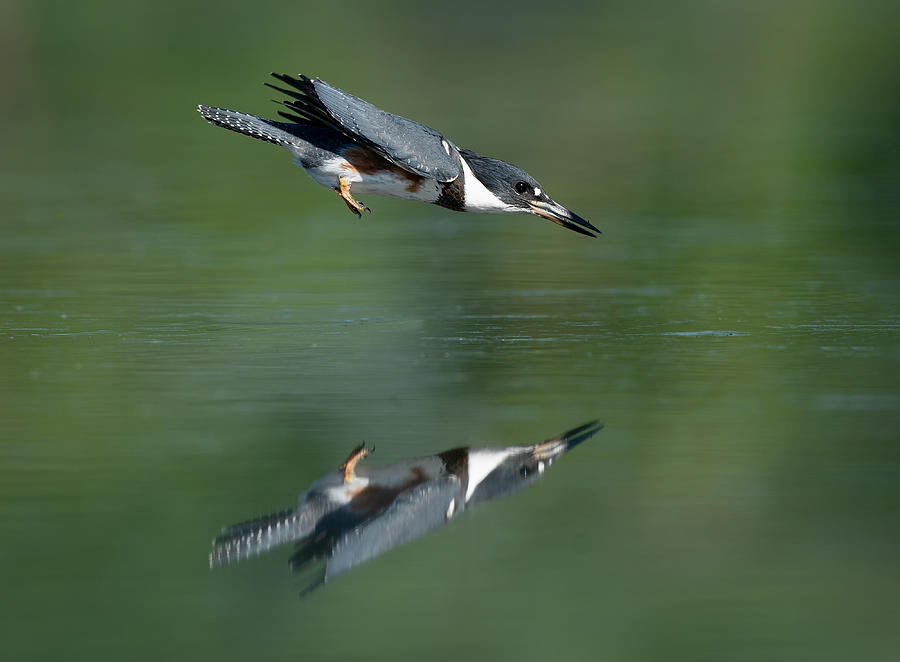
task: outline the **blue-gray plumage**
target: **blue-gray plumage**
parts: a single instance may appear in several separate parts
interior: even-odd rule
[[[214,567],[256,556],[276,546],[292,542],[297,544],[290,561],[293,571],[302,573],[304,593],[351,568],[418,537],[443,524],[475,504],[514,492],[532,483],[561,455],[595,434],[602,426],[595,420],[544,442],[525,446],[469,448],[457,448],[432,456],[402,461],[387,465],[357,468],[357,463],[369,453],[364,444],[356,448],[338,470],[317,480],[300,496],[296,507],[225,528],[215,540],[209,558],[210,566]]]
[[[304,94],[296,94],[295,101],[286,104],[288,108],[303,112],[311,107],[307,100],[314,94],[335,121],[354,139],[368,145],[390,161],[415,173],[442,182],[453,181],[459,174],[459,166],[444,146],[447,141],[435,130],[411,120],[392,114],[323,81],[317,79],[309,81]],[[293,96],[291,91],[272,85],[268,86]],[[275,76],[290,85],[293,80],[286,76]]]
[[[600,232],[587,221],[552,200],[533,177],[514,165],[459,148],[435,129],[383,110],[321,80],[272,73],[285,87],[265,83],[290,98],[276,102],[287,109],[278,113],[290,122],[276,121],[221,108],[200,105],[199,110],[206,119],[219,126],[285,147],[292,152],[296,164],[301,167],[316,181],[337,191],[351,210],[358,215],[370,210],[350,193],[371,193],[431,203],[458,211],[479,212],[524,212],[540,216],[569,229],[591,237]]]

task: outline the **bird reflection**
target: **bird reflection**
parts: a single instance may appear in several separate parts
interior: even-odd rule
[[[599,422],[593,421],[545,441],[531,445],[502,447],[455,448],[432,456],[400,461],[382,466],[357,466],[371,452],[364,443],[354,449],[338,470],[319,478],[300,496],[296,507],[227,527],[214,539],[209,557],[210,568],[250,558],[285,543],[296,543],[290,561],[291,570],[300,575],[301,593],[306,593],[351,568],[418,537],[443,524],[475,504],[514,492],[534,482],[561,455],[592,436],[603,427]]]

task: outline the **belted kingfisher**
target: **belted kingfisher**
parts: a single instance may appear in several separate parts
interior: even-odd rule
[[[551,199],[533,177],[514,165],[459,148],[437,131],[414,121],[389,113],[322,80],[272,73],[273,77],[288,87],[264,84],[288,96],[288,100],[275,101],[288,109],[277,112],[289,122],[277,121],[222,108],[199,105],[198,109],[205,119],[221,127],[285,147],[293,154],[295,163],[302,168],[317,182],[338,192],[352,212],[358,215],[371,210],[350,193],[369,193],[436,204],[456,211],[475,212],[523,212],[537,215],[576,232],[593,237],[601,232],[590,223]]]
[[[290,560],[292,571],[303,571],[301,593],[305,593],[351,568],[418,537],[443,524],[475,504],[514,492],[534,482],[561,455],[592,436],[603,427],[594,420],[546,441],[532,445],[503,447],[457,448],[431,456],[380,466],[357,468],[357,463],[371,452],[364,443],[354,449],[338,470],[319,478],[300,496],[296,507],[223,528],[222,533],[213,540],[209,561],[211,568],[256,556],[278,545],[293,542],[298,544]]]

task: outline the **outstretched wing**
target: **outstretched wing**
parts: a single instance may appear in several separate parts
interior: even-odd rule
[[[307,593],[345,571],[374,558],[397,546],[419,537],[443,524],[460,512],[452,506],[460,495],[460,482],[456,476],[448,475],[419,485],[402,494],[382,512],[355,524],[342,518],[334,531],[323,531],[302,542],[290,560],[292,571],[298,579],[301,595]]]
[[[459,174],[459,166],[450,152],[450,143],[434,129],[383,110],[319,79],[311,79],[303,75],[296,77],[285,74],[272,73],[273,77],[289,86],[285,88],[266,83],[270,87],[289,96],[292,100],[276,101],[292,111],[278,113],[293,122],[312,123],[333,128],[355,141],[367,145],[389,161],[415,174],[444,182],[453,181]]]
[[[440,479],[420,485],[398,499],[380,516],[355,529],[349,531],[336,542],[327,564],[326,581],[353,567],[378,556],[397,546],[415,539],[445,523],[454,515],[458,514],[452,506],[459,495],[460,483],[456,476],[446,476]]]

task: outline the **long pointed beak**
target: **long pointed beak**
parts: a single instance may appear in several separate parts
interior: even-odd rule
[[[591,437],[603,428],[603,424],[595,420],[566,432],[558,436],[538,444],[534,446],[534,456],[540,460],[554,460],[569,450]]]
[[[590,237],[596,237],[601,232],[589,222],[552,200],[538,200],[529,202],[531,213],[547,219],[563,227]]]

